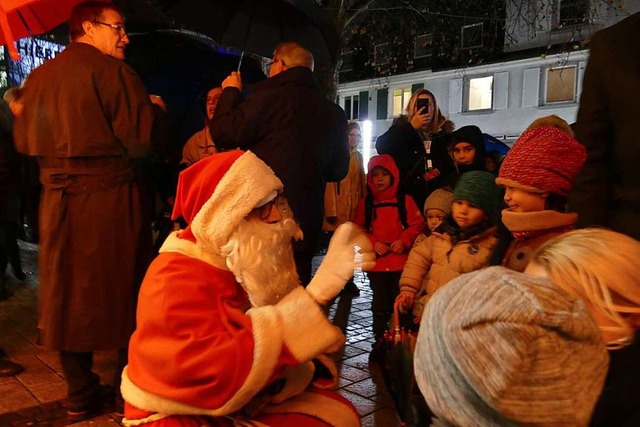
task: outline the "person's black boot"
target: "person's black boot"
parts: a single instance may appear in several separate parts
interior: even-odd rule
[[[0,377],[4,377],[15,376],[25,370],[22,365],[15,363],[8,359],[8,357],[2,348],[0,351]]]
[[[360,296],[360,291],[356,284],[355,284],[353,280],[349,280],[351,281],[348,281],[343,289],[340,293],[340,295],[346,295],[353,296],[355,297]]]

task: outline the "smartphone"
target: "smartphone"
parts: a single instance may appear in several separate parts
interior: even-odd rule
[[[423,115],[428,113],[430,100],[429,98],[418,98],[416,102],[416,112],[420,111],[420,109],[424,107],[424,109],[421,114]]]

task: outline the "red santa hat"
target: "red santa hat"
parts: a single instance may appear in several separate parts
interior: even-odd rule
[[[534,121],[524,133],[520,136],[506,156],[502,164],[496,181],[498,185],[520,188],[533,193],[553,193],[563,196],[567,196],[574,179],[586,160],[586,149],[573,137],[573,133],[567,123],[557,116],[547,116]]]
[[[178,237],[205,245],[216,253],[227,243],[231,234],[244,218],[254,209],[274,199],[283,188],[283,184],[266,164],[250,151],[234,150],[220,153],[204,158],[180,173],[172,219],[183,217],[189,226],[179,233]]]

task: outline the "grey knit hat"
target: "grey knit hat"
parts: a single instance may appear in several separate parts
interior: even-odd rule
[[[435,293],[427,305],[422,319],[414,357],[414,365],[417,382],[432,411],[445,422],[457,426],[586,426],[603,385],[608,365],[608,355],[595,322],[590,317],[581,301],[565,293],[546,279],[530,276],[500,267],[492,267],[460,276]]]
[[[443,212],[448,215],[451,211],[451,207],[453,200],[453,193],[449,191],[442,189],[437,189],[432,192],[426,200],[424,206],[423,212],[426,217],[427,210],[432,209],[437,209]]]
[[[482,209],[489,218],[493,225],[498,225],[501,220],[501,212],[504,206],[503,197],[503,189],[495,184],[495,176],[489,172],[485,171],[471,171],[465,173],[460,176],[453,192],[454,200],[465,200],[470,202]]]

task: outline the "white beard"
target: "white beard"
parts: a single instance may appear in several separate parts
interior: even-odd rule
[[[294,262],[291,240],[298,228],[295,222],[291,219],[285,219],[275,224],[269,224],[258,221],[243,221],[231,235],[229,242],[221,248],[222,254],[226,259],[227,266],[247,293],[252,306],[257,307],[275,304],[292,290],[300,285]]]

